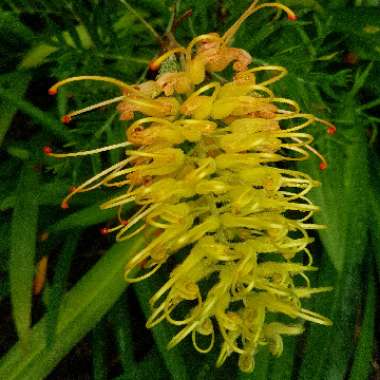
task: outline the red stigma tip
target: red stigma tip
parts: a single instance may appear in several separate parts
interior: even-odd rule
[[[105,235],[109,233],[109,229],[107,227],[103,227],[99,229],[99,231],[101,235]]]
[[[53,95],[53,96],[57,94],[57,92],[58,92],[56,88],[52,87],[48,89],[48,93],[49,95]]]
[[[296,14],[292,13],[290,14],[288,14],[288,20],[291,21],[296,21],[298,18]]]
[[[53,153],[53,151],[51,147],[49,146],[44,146],[42,150],[44,154],[49,155]]]
[[[329,135],[334,135],[336,132],[336,127],[334,126],[330,126],[332,127],[328,127],[327,132]]]
[[[152,71],[156,71],[158,70],[160,66],[158,63],[158,66],[155,62],[155,59],[153,62],[152,60],[149,64],[149,69]]]
[[[327,163],[323,162],[321,162],[319,166],[320,170],[326,170],[328,166]]]
[[[71,122],[71,117],[69,115],[65,115],[61,117],[61,122],[65,124],[67,124]]]
[[[68,209],[69,207],[68,203],[66,202],[62,202],[61,204],[61,208],[64,209]]]

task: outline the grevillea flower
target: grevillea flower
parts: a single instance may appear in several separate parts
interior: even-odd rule
[[[296,19],[295,14],[283,4],[254,2],[223,36],[213,33],[195,37],[187,47],[177,46],[151,62],[150,69],[157,70],[170,60],[176,60],[178,69],[160,71],[156,79],[132,86],[116,79],[97,76],[73,77],[57,83],[48,92],[54,95],[63,84],[81,80],[98,80],[115,84],[123,92],[120,96],[68,114],[62,120],[67,122],[80,113],[117,102],[121,120],[130,120],[126,142],[90,151],[64,154],[53,153],[50,148],[44,148],[47,154],[57,157],[78,156],[126,147],[125,158],[72,190],[62,202],[64,209],[75,194],[103,186],[125,189],[124,193],[110,199],[102,205],[102,209],[119,208],[119,224],[102,232],[116,232],[116,241],[126,240],[150,227],[156,229],[155,237],[126,264],[125,277],[128,282],[142,281],[155,273],[169,260],[176,264],[167,281],[151,298],[152,313],[146,325],[150,328],[165,320],[180,328],[167,346],[173,347],[190,335],[198,352],[206,353],[213,348],[218,333],[221,344],[217,367],[235,352],[239,357],[239,368],[250,373],[254,367],[254,356],[263,345],[275,356],[283,352],[282,336],[302,334],[304,320],[330,326],[328,319],[302,306],[302,299],[331,288],[312,288],[307,273],[315,270],[312,255],[306,246],[313,241],[307,231],[325,227],[311,222],[311,218],[318,209],[307,197],[307,192],[320,184],[307,174],[275,165],[280,162],[306,160],[311,152],[321,159],[320,169],[327,168],[326,160],[311,145],[313,137],[304,130],[312,125],[324,126],[330,134],[336,132],[333,125],[301,110],[295,101],[276,96],[269,86],[287,74],[286,68],[271,65],[250,67],[252,57],[247,51],[229,46],[232,38],[244,20],[259,9],[270,7],[285,11],[291,21]],[[228,81],[211,80],[216,72],[221,72],[232,64],[234,78]],[[133,202],[139,209],[128,221],[122,218],[124,206]],[[281,322],[275,319],[281,313]]]

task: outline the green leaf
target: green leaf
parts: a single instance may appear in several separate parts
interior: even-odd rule
[[[157,351],[153,349],[153,350],[149,352],[141,363],[139,363],[137,367],[132,367],[122,375],[118,377],[112,380],[143,380],[147,379],[162,380],[166,380],[170,378],[170,374],[167,372]]]
[[[342,109],[337,112],[337,119],[345,122],[337,125],[338,131],[335,138],[350,143],[344,144],[331,140],[323,145],[330,167],[320,174],[309,162],[307,171],[322,182],[322,188],[313,192],[312,198],[323,210],[314,217],[317,222],[328,224],[328,229],[320,234],[328,255],[322,260],[319,286],[331,285],[335,288],[331,294],[316,298],[313,309],[326,315],[333,320],[334,325],[328,329],[315,325],[310,330],[300,371],[300,379],[317,380],[322,378],[329,380],[344,378],[354,347],[354,330],[356,318],[355,306],[361,300],[361,267],[367,247],[367,228],[369,208],[368,198],[366,194],[369,183],[367,140],[364,127],[354,113],[357,106],[349,94],[342,101]],[[334,362],[329,361],[333,356]]]
[[[46,58],[51,54],[57,50],[57,47],[43,43],[38,45],[34,46],[26,53],[21,62],[18,69],[27,69],[34,68],[42,64]]]
[[[0,72],[3,72],[13,70],[17,62],[20,55],[31,43],[34,36],[32,31],[12,12],[6,12],[0,8],[0,54],[1,58],[0,65]]]
[[[11,252],[9,264],[9,272],[11,295],[12,310],[18,336],[25,345],[28,336],[31,323],[32,293],[34,270],[34,261],[37,229],[38,211],[38,204],[37,200],[38,188],[38,175],[29,164],[25,164],[22,170],[17,190],[17,199],[15,207],[13,211],[11,226]]]
[[[44,131],[50,135],[54,136],[58,139],[64,142],[70,140],[71,135],[66,126],[65,126],[54,118],[48,114],[42,111],[29,102],[23,99],[12,91],[0,87],[0,97],[1,101],[12,105],[21,111],[26,114],[38,124]]]
[[[38,202],[40,206],[51,206],[58,207],[61,202],[67,194],[70,187],[70,182],[61,180],[55,180],[54,182],[42,184],[38,196]],[[86,206],[89,204],[97,203],[101,201],[105,201],[104,195],[100,192],[93,192],[79,195],[73,198],[69,205],[76,206]],[[0,200],[0,212],[8,209],[13,208],[16,202],[16,196],[10,191],[9,191],[9,195]],[[6,190],[10,190],[8,186]]]
[[[103,321],[100,321],[95,327],[92,332],[92,336],[93,368],[93,380],[107,380],[107,364],[106,360],[107,344],[107,336],[105,328]]]
[[[367,296],[363,319],[360,329],[360,337],[355,352],[354,362],[353,363],[349,380],[356,380],[369,379],[373,369],[371,364],[374,352],[375,320],[376,303],[375,282],[374,276],[371,264],[369,268]]]
[[[144,243],[144,237],[138,236],[128,241],[114,245],[99,261],[67,294],[62,302],[57,329],[57,336],[52,346],[47,346],[46,333],[46,316],[32,328],[29,340],[28,352],[24,350],[19,342],[0,360],[0,378],[10,380],[39,380],[46,377],[63,357],[87,334],[118,299],[127,286],[123,276],[125,264],[131,256],[140,250]]]
[[[9,280],[7,279],[3,279],[0,283],[0,303],[9,293]]]
[[[330,9],[329,14],[332,18],[332,22],[336,31],[339,31],[344,33],[352,50],[363,58],[366,59],[380,60],[380,8],[376,7],[367,8],[365,7],[351,7],[349,8],[342,8],[331,10]]]
[[[267,380],[268,378],[268,370],[270,355],[270,353],[265,346],[255,355],[255,367],[253,373],[248,374],[240,371],[238,373],[237,379],[240,380]]]
[[[30,74],[22,71],[18,71],[9,74],[5,74],[0,76],[0,87],[4,89],[8,88],[12,92],[15,97],[21,98],[23,97],[31,78]],[[17,110],[17,106],[12,102],[6,99],[0,99],[0,147],[5,135],[11,124],[13,118]]]
[[[53,233],[65,231],[70,229],[87,227],[93,225],[100,223],[105,222],[111,219],[117,215],[117,211],[114,209],[106,209],[104,210],[100,208],[100,204],[96,204],[94,205],[73,213],[55,223],[49,229],[48,227],[48,232]]]
[[[110,318],[116,339],[116,343],[120,356],[122,366],[125,373],[131,372],[132,368],[136,365],[134,358],[132,335],[132,330],[129,312],[126,304],[124,294],[113,307],[110,312]]]
[[[189,379],[184,358],[180,353],[178,346],[170,350],[167,349],[167,345],[173,335],[174,329],[169,324],[160,323],[152,329],[153,336],[161,356],[166,366],[174,380],[184,380]],[[148,318],[150,314],[149,300],[154,293],[154,289],[158,289],[157,276],[139,283],[135,283],[134,287],[141,306],[143,310],[145,317]]]
[[[372,151],[370,156],[371,182],[370,192],[369,193],[371,210],[369,228],[370,226],[371,246],[374,253],[378,279],[380,280],[380,238],[379,234],[380,228],[380,198],[378,190],[380,187],[380,162],[379,158],[376,153]]]
[[[80,233],[78,231],[74,231],[67,238],[60,254],[58,258],[53,279],[53,283],[48,293],[47,311],[46,320],[46,332],[48,345],[52,345],[56,337],[57,325],[61,303],[63,298],[64,292],[72,258],[75,252]]]
[[[293,375],[294,359],[296,351],[296,339],[293,337],[284,337],[284,349],[282,355],[278,358],[272,358],[269,368],[268,373],[268,380],[293,380]]]

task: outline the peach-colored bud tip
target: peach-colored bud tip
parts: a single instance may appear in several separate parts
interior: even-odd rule
[[[53,151],[51,147],[49,146],[44,146],[42,150],[44,154],[49,155],[53,153]]]
[[[328,166],[327,163],[323,162],[321,162],[319,166],[320,170],[326,170]]]
[[[65,124],[67,124],[71,122],[71,117],[69,115],[65,115],[61,117],[61,122]]]
[[[69,207],[68,203],[66,201],[61,203],[61,208],[64,209],[68,209]]]
[[[52,87],[48,89],[48,93],[49,95],[53,95],[53,96],[57,94],[58,90],[56,88]]]
[[[330,126],[332,127],[328,127],[327,132],[329,135],[333,135],[335,134],[337,129],[336,128],[335,126]]]
[[[105,235],[109,233],[109,229],[107,227],[103,227],[99,229],[99,231],[101,235]]]
[[[298,18],[296,14],[294,13],[289,13],[288,16],[288,20],[291,21],[296,21]]]

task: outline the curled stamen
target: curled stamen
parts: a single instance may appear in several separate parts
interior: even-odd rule
[[[263,8],[270,7],[279,9],[284,11],[287,15],[289,20],[294,21],[298,18],[293,11],[285,5],[278,3],[265,3],[257,6],[259,0],[255,0],[250,6],[240,17],[225,33],[222,37],[225,45],[229,45],[229,43],[246,19],[254,13]]]
[[[110,167],[94,176],[77,187],[65,197],[61,204],[62,208],[66,209],[69,207],[68,204],[68,200],[72,198],[75,194],[84,191],[88,191],[88,190],[96,188],[102,185],[102,181],[94,185],[90,188],[88,188],[88,185],[92,184],[92,183],[97,181],[106,175],[116,170],[118,170],[124,166],[129,162],[131,161],[131,158],[128,158]]]
[[[134,93],[139,93],[136,89],[124,82],[120,80],[111,77],[103,76],[95,76],[83,75],[85,76],[81,76],[71,77],[58,82],[51,87],[49,88],[48,93],[51,95],[55,95],[60,87],[69,83],[77,81],[87,80],[107,82],[113,84],[117,86],[123,90],[127,90]]]
[[[61,118],[62,123],[66,124],[70,122],[72,119],[72,117],[103,107],[107,105],[108,105],[122,101],[125,97],[124,94],[123,96],[119,96],[108,100],[102,101],[93,105],[85,107],[79,110],[73,111],[65,115]]]
[[[50,156],[58,158],[69,157],[73,157],[90,155],[99,153],[116,149],[132,145],[130,142],[126,141],[121,143],[107,146],[91,150],[68,153],[53,153],[53,150],[49,147],[44,147],[43,149],[44,153]]]
[[[307,144],[303,144],[301,140],[300,140],[296,137],[291,138],[304,146],[311,152],[318,157],[321,161],[320,166],[319,164],[320,170],[324,170],[327,169],[328,165],[328,164],[324,156],[315,149],[309,145]]]
[[[325,125],[327,128],[327,133],[330,135],[334,135],[336,132],[336,126],[333,124],[323,119],[317,118],[319,117],[314,117],[314,120],[319,123]]]
[[[265,86],[273,83],[280,80],[281,79],[285,76],[287,75],[288,71],[287,69],[281,66],[269,65],[264,65],[266,66],[261,66],[250,69],[246,71],[237,73],[235,76],[235,80],[241,79],[245,77],[250,73],[254,73],[264,71],[278,71],[279,73],[280,74],[276,75],[269,79],[261,82],[257,85]]]

